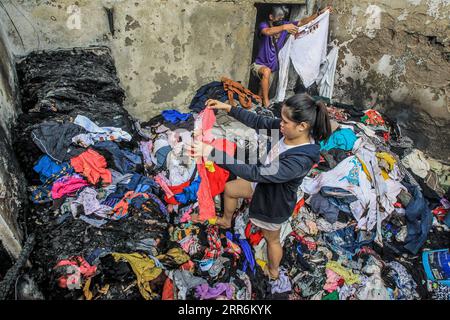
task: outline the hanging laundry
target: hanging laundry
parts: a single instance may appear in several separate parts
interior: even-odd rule
[[[305,89],[308,88],[319,78],[321,64],[326,60],[330,10],[327,10],[312,21],[298,29],[298,33],[294,36],[291,35],[286,43],[279,53],[279,81],[277,90],[276,101],[281,102],[285,100],[285,96],[288,80],[288,73],[291,60],[297,74],[302,78]]]
[[[91,184],[95,185],[100,182],[104,185],[109,185],[112,181],[112,177],[110,171],[106,169],[107,165],[105,158],[95,151],[91,149],[89,149],[78,156],[71,159],[71,164],[77,173],[82,173],[87,179]]]
[[[339,49],[337,46],[333,46],[333,47],[328,54],[325,62],[321,68],[320,73],[316,82],[319,88],[319,95],[328,98],[332,101],[337,62],[338,58]]]

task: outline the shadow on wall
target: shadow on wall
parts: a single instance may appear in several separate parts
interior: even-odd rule
[[[400,103],[390,100],[385,103],[383,112],[390,118],[395,120],[402,130],[402,134],[408,136],[414,141],[415,147],[448,164],[450,163],[450,120],[431,116],[425,111],[419,107],[412,104]]]

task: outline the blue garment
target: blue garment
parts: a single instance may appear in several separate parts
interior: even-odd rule
[[[311,199],[310,200],[310,204],[313,211],[314,212],[324,216],[325,219],[330,223],[335,223],[338,219],[339,212],[339,208],[331,203],[330,199],[323,196],[319,193],[312,195]]]
[[[172,124],[176,124],[181,121],[187,121],[192,115],[188,113],[180,113],[179,111],[175,110],[164,110],[162,113],[162,115],[166,121],[168,121],[172,123]]]
[[[149,201],[153,201],[158,206],[159,210],[164,216],[168,223],[170,220],[170,216],[166,206],[157,196],[151,193],[147,193],[145,194],[149,197],[147,198],[143,196],[137,197],[132,199],[130,203],[136,208],[140,208],[143,204]],[[149,216],[149,215],[143,212],[144,217],[145,216]],[[154,217],[149,217],[152,218],[156,218]]]
[[[224,102],[228,100],[227,94],[223,87],[223,82],[214,81],[199,88],[191,102],[189,109],[190,109],[196,112],[201,112],[206,107],[205,104],[208,99],[215,99]],[[237,97],[237,95],[234,96]]]
[[[413,254],[417,254],[420,248],[422,247],[426,240],[429,232],[432,226],[432,222],[433,216],[427,202],[423,196],[419,188],[405,183],[404,185],[408,188],[408,190],[413,197],[405,209],[405,213],[407,225],[407,235],[404,247]]]
[[[117,144],[111,141],[104,141],[96,143],[93,147],[102,150],[108,151],[112,155],[115,167],[122,174],[134,172],[137,165],[142,164],[142,160],[140,156],[133,153],[127,150],[121,150]]]
[[[357,138],[354,132],[350,129],[339,129],[332,134],[326,141],[320,141],[321,150],[325,150],[327,151],[333,149],[341,149],[347,151],[352,150],[355,142],[356,142]]]
[[[43,155],[36,164],[33,168],[35,172],[36,172],[40,175],[40,179],[42,183],[45,183],[49,177],[56,173],[60,172],[65,164],[65,163],[61,164],[61,165],[52,160],[48,155]]]
[[[363,232],[355,232],[354,226],[350,226],[345,228],[337,230],[333,232],[323,234],[325,240],[328,246],[339,255],[346,256],[350,258],[357,254],[362,246],[370,244],[374,240],[375,236],[375,232],[371,233],[369,238],[365,238]]]
[[[130,181],[127,185],[128,190],[132,190],[138,193],[140,192],[153,193],[158,193],[159,189],[159,185],[152,179],[150,178],[137,173],[136,173],[131,177]]]
[[[337,207],[339,210],[350,214],[351,210],[349,205],[353,202],[358,200],[356,196],[355,196],[350,192],[340,188],[328,187],[321,187],[320,194],[328,199],[330,203]]]
[[[129,183],[126,184],[122,183],[117,184],[116,188],[114,192],[108,195],[108,197],[101,203],[114,208],[116,204],[119,203],[124,196],[128,191],[133,191],[137,192],[159,194],[159,185],[150,178],[137,173],[135,173],[131,178]]]
[[[200,176],[196,176],[198,177],[187,187],[182,190],[184,191],[180,193],[175,195],[175,199],[179,202],[183,204],[186,204],[190,202],[195,202],[197,199],[197,195],[201,180]]]
[[[31,199],[35,204],[39,204],[48,203],[53,201],[51,193],[52,188],[55,181],[64,176],[71,175],[75,172],[73,168],[69,163],[65,162],[61,164],[61,170],[54,173],[46,179],[42,185],[30,187],[31,195]]]
[[[245,260],[244,260],[242,272],[246,272],[247,268],[250,267],[250,269],[255,275],[256,271],[255,266],[256,266],[256,262],[250,245],[246,239],[240,239],[240,235],[236,233],[234,236],[231,232],[227,231],[226,236],[229,240],[233,242],[238,243],[244,255]]]

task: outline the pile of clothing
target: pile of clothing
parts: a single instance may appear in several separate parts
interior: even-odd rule
[[[248,215],[249,199],[241,200],[230,230],[222,230],[215,223],[223,208],[222,195],[227,181],[237,178],[213,162],[192,160],[186,153],[186,148],[195,138],[235,156],[244,148],[247,160],[256,153],[264,154],[269,146],[257,131],[244,127],[226,114],[206,109],[204,102],[212,98],[233,103],[236,107],[272,117],[276,110],[262,109],[254,95],[240,84],[225,78],[201,87],[193,99],[189,114],[169,109],[147,121],[134,121],[123,108],[121,91],[112,60],[107,52],[85,51],[59,51],[51,53],[34,53],[19,64],[24,101],[24,113],[19,120],[15,147],[22,160],[29,183],[29,196],[33,205],[27,216],[27,228],[37,234],[37,245],[30,258],[33,267],[27,271],[38,283],[47,299],[135,299],[156,300],[193,299],[407,299],[449,298],[442,286],[428,286],[418,253],[425,249],[440,249],[448,245],[448,181],[442,178],[448,168],[415,151],[406,137],[401,137],[386,119],[375,110],[359,111],[343,105],[329,105],[330,116],[335,119],[333,136],[321,143],[322,159],[311,171],[298,191],[298,202],[291,219],[282,226],[281,240],[285,251],[278,280],[269,280],[265,274],[267,267],[266,243],[260,230],[250,223]],[[52,58],[64,64],[64,70],[55,69]],[[438,171],[438,178],[434,182],[427,176]],[[92,87],[100,92],[90,96]],[[108,107],[108,115],[103,114],[103,106]]]

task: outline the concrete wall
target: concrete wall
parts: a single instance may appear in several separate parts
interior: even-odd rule
[[[450,0],[379,0],[375,1],[359,0],[326,1],[335,7],[335,12],[332,16],[331,29],[331,37],[338,40],[340,51],[336,81],[336,95],[339,100],[363,106],[377,106],[385,109],[388,115],[398,120],[408,135],[412,137],[420,148],[443,160],[450,160],[450,103],[450,35],[449,31],[450,13]]]
[[[388,108],[391,116],[401,119],[406,132],[412,135],[419,147],[442,159],[449,159],[450,143],[438,139],[450,135],[449,117],[449,20],[450,0],[345,0],[273,1],[159,0],[17,0],[4,3],[23,39],[23,45],[5,14],[0,9],[0,20],[6,27],[12,42],[14,53],[19,54],[35,49],[48,49],[103,44],[111,47],[120,77],[127,94],[126,106],[131,114],[144,120],[170,107],[184,110],[198,87],[210,81],[217,80],[223,75],[248,84],[256,11],[254,3],[307,3],[309,11],[315,6],[332,5],[335,9],[331,23],[331,38],[336,40],[341,48],[336,83],[336,99],[366,107],[375,106]],[[114,7],[115,35],[111,35],[104,7]]]
[[[22,233],[17,222],[17,218],[24,203],[23,197],[26,196],[25,182],[20,170],[11,145],[11,137],[10,132],[16,116],[17,116],[16,78],[13,60],[7,38],[0,24],[0,239],[1,243],[11,256],[16,258],[20,252],[21,248]]]
[[[249,76],[249,67],[251,63],[252,43],[256,13],[255,3],[293,3],[304,4],[305,0],[252,1],[248,0],[232,1],[198,0],[181,1],[177,0],[94,0],[56,0],[52,1],[34,0],[15,0],[15,6],[5,3],[23,38],[24,46],[0,9],[0,20],[8,26],[10,35],[14,38],[13,42],[16,53],[23,53],[31,50],[94,45],[106,45],[111,47],[121,81],[127,94],[126,105],[131,114],[142,119],[146,119],[168,108],[186,108],[198,87],[211,81],[219,80],[222,75],[247,83]],[[114,37],[110,32],[104,6],[114,8],[115,30]]]

